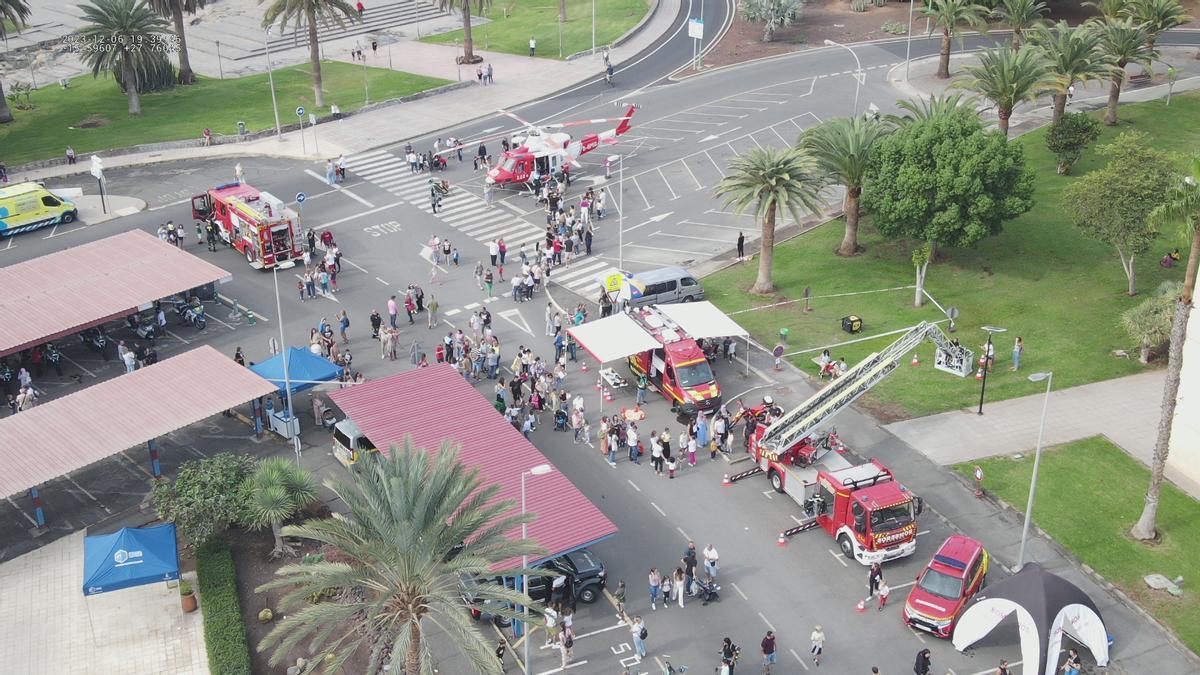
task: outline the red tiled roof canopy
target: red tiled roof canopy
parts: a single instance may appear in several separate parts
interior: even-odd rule
[[[206,345],[195,349],[0,420],[0,496],[10,496],[89,465],[121,451],[277,390],[275,385]]]
[[[435,454],[446,439],[461,445],[459,459],[465,466],[478,469],[485,484],[499,484],[498,499],[513,499],[519,511],[521,474],[533,467],[550,461],[517,430],[470,384],[449,365],[441,364],[413,370],[331,393],[330,397],[385,455],[393,445],[402,446],[406,435],[411,435],[414,445]],[[583,547],[616,534],[618,528],[558,470],[549,474],[526,477],[527,510],[538,515],[528,526],[529,537],[547,551],[546,559]],[[508,567],[515,561],[506,561],[497,568]],[[519,528],[509,535],[515,538],[520,536]]]
[[[142,230],[133,230],[27,261],[0,268],[0,357],[124,316],[139,306],[228,277],[230,273],[202,259],[173,246]]]

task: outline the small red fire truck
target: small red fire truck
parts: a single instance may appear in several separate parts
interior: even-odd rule
[[[250,266],[256,269],[291,268],[302,256],[302,251],[297,214],[276,197],[244,183],[233,182],[216,186],[204,194],[192,198],[193,219],[212,224],[219,238],[245,256]]]
[[[689,415],[699,410],[713,410],[721,406],[721,390],[705,354],[695,340],[653,306],[634,309],[630,314],[631,318],[660,343],[658,348],[632,355],[628,359],[629,368],[635,376],[646,375],[651,386],[659,390],[672,404],[672,408]]]

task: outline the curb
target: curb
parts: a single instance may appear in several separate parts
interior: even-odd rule
[[[252,317],[255,321],[262,320],[268,320],[260,314],[251,310],[245,306],[241,306],[237,299],[228,297],[217,291],[214,295],[214,300],[224,306],[244,312],[248,319]]]
[[[584,50],[567,56],[564,60],[568,62],[590,55],[594,55],[597,50],[601,50],[606,47],[611,49],[618,47],[634,37],[654,16],[658,11],[660,4],[660,0],[652,0],[650,8],[640,21],[618,38],[607,45],[598,45],[593,49]]]

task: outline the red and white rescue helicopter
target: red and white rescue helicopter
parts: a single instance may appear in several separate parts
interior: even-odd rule
[[[583,120],[543,125],[535,125],[508,111],[498,111],[525,125],[525,131],[509,132],[464,142],[468,146],[490,140],[512,136],[510,147],[487,173],[486,182],[497,186],[529,184],[536,177],[558,174],[568,164],[578,165],[577,158],[597,148],[601,144],[615,144],[618,138],[631,128],[631,120],[638,106],[630,104],[622,117]],[[574,139],[570,133],[552,131],[576,126],[609,123],[619,122],[615,128]]]

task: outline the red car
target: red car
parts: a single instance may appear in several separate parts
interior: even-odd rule
[[[989,555],[980,541],[961,535],[953,535],[942,544],[927,567],[919,576],[905,604],[903,618],[906,624],[913,628],[925,631],[942,638],[951,638],[956,623],[969,601],[984,585],[989,563]]]

